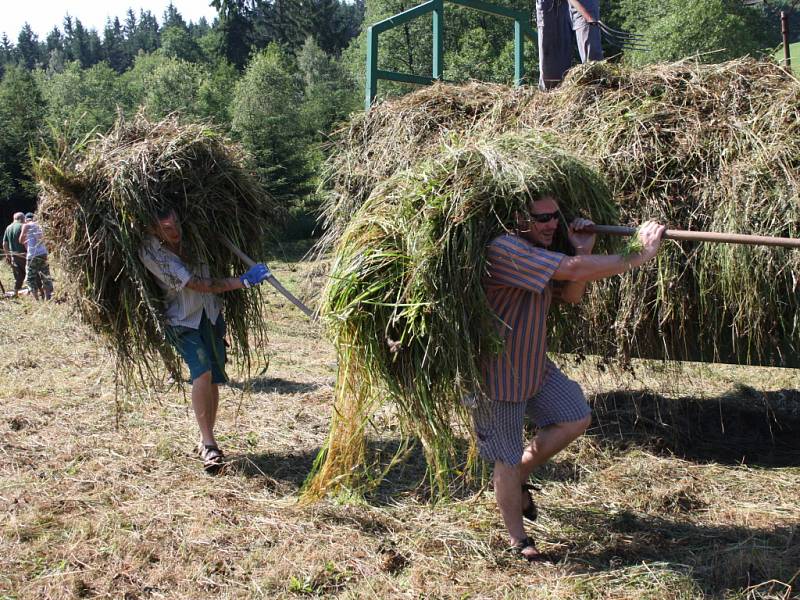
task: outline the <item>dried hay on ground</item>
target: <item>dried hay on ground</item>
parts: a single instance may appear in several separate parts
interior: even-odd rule
[[[190,264],[208,263],[212,277],[229,277],[242,271],[243,266],[221,242],[226,237],[251,256],[261,256],[265,236],[282,215],[247,170],[242,150],[205,125],[183,125],[175,115],[154,123],[139,115],[129,121],[120,118],[111,132],[71,146],[62,140],[35,165],[41,193],[40,214],[46,233],[64,273],[62,282],[84,321],[100,334],[115,355],[117,368],[127,384],[138,378],[151,381],[159,378],[158,359],[159,355],[173,376],[179,380],[180,364],[176,351],[166,340],[162,293],[139,259],[138,250],[159,209],[172,208],[177,212],[183,228],[182,247]],[[236,362],[249,366],[252,351],[262,352],[266,338],[260,294],[243,292],[223,295],[224,311]]]
[[[0,595],[22,600],[91,598],[252,599],[339,598],[343,599],[530,599],[785,600],[798,594],[800,456],[796,453],[770,463],[752,459],[764,441],[751,439],[751,424],[730,397],[745,383],[752,392],[738,400],[752,403],[755,392],[774,400],[787,388],[797,388],[798,371],[687,364],[679,374],[645,366],[637,367],[637,376],[610,377],[593,369],[567,371],[583,383],[595,410],[595,426],[582,439],[538,472],[540,517],[530,531],[542,548],[562,557],[557,564],[530,565],[504,554],[505,533],[491,490],[467,490],[463,496],[431,506],[417,487],[425,461],[418,451],[363,503],[333,497],[308,506],[298,505],[299,488],[325,435],[333,398],[332,349],[298,310],[262,289],[270,308],[270,346],[275,352],[268,374],[248,396],[223,388],[217,432],[233,464],[221,478],[207,477],[192,452],[196,423],[178,389],[163,394],[159,405],[124,402],[119,424],[110,401],[114,393],[113,364],[88,329],[72,319],[65,305],[34,303],[26,298],[4,303],[0,315],[0,447]],[[725,418],[725,434],[740,440],[739,455],[717,452],[698,460],[658,445],[656,435],[645,441],[628,427],[644,417],[633,403],[645,390],[667,402],[678,395],[718,407],[716,418],[708,414],[707,430]],[[311,264],[269,260],[279,279],[293,290]],[[799,418],[776,409],[775,419],[796,432]],[[605,393],[622,389],[632,401],[624,404],[617,391],[612,420]],[[378,444],[397,444],[396,434],[388,427]]]
[[[746,59],[715,65],[702,65],[690,61],[635,70],[601,62],[573,69],[560,89],[550,93],[475,83],[462,86],[438,85],[377,105],[369,113],[358,115],[340,135],[327,172],[332,191],[324,213],[329,229],[320,249],[331,249],[359,208],[382,180],[436,154],[454,132],[461,137],[498,135],[506,131],[535,131],[592,164],[607,179],[620,210],[622,223],[635,224],[654,217],[674,228],[800,237],[800,82],[775,65]],[[571,315],[574,337],[559,344],[562,351],[623,357],[640,356],[686,360],[723,360],[744,363],[800,367],[800,252],[783,249],[721,245],[670,244],[661,255],[657,269],[646,269],[593,287],[581,311]]]

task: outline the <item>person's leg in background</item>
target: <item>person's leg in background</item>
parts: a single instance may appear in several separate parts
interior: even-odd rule
[[[604,59],[601,34],[599,27],[595,25],[590,25],[577,10],[570,5],[569,9],[571,25],[573,31],[577,42],[579,54],[583,64],[589,61],[600,61]],[[599,0],[580,0],[583,6],[596,22],[600,19]]]
[[[571,66],[573,53],[572,36],[572,27],[569,16],[569,6],[566,0],[537,0],[536,4],[539,56],[539,88],[543,90],[554,88],[560,83]]]

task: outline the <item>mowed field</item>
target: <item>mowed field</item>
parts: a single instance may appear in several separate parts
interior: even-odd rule
[[[540,519],[529,529],[542,549],[561,557],[554,564],[527,564],[506,554],[504,530],[490,488],[477,485],[438,505],[430,503],[422,479],[424,461],[419,451],[390,473],[386,482],[364,498],[345,495],[310,504],[299,503],[299,490],[328,431],[335,377],[335,353],[318,328],[265,285],[271,327],[269,368],[247,381],[234,374],[234,385],[223,389],[217,432],[231,462],[221,476],[207,477],[193,453],[197,432],[187,399],[175,385],[115,403],[114,363],[89,330],[76,321],[65,302],[36,304],[28,298],[0,302],[0,598],[376,598],[653,598],[800,598],[800,371],[709,365],[636,364],[632,372],[601,368],[592,360],[574,366],[568,357],[556,357],[582,383],[595,412],[590,433],[537,474]],[[320,284],[325,266],[301,262],[302,246],[277,251],[269,263],[285,286],[301,294]],[[399,438],[391,419],[374,436],[375,448],[393,448]],[[8,290],[11,271],[3,266],[0,275]]]

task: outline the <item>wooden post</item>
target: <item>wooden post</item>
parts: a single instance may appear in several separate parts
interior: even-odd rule
[[[784,66],[787,70],[791,68],[791,57],[789,41],[789,23],[788,12],[782,9],[781,14],[781,30],[783,42],[784,54]]]

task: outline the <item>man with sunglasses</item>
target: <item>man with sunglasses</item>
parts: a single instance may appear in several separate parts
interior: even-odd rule
[[[488,303],[497,316],[498,333],[504,341],[504,350],[500,355],[484,357],[482,364],[485,397],[476,398],[472,413],[481,457],[494,464],[493,480],[496,499],[510,537],[512,550],[529,561],[543,558],[524,530],[523,517],[534,520],[537,514],[527,481],[533,471],[581,435],[591,423],[590,411],[579,385],[565,376],[547,357],[546,321],[551,299],[576,304],[584,294],[586,282],[621,274],[639,266],[657,254],[665,227],[653,221],[644,224],[638,234],[643,248],[640,253],[629,255],[592,255],[596,235],[584,231],[593,222],[578,217],[569,225],[567,235],[576,255],[570,256],[549,250],[555,240],[561,216],[557,200],[551,196],[544,196],[529,203],[529,214],[519,214],[516,231],[496,237],[487,247],[487,273],[483,281]],[[526,415],[538,429],[535,436],[524,449],[523,432]]]

